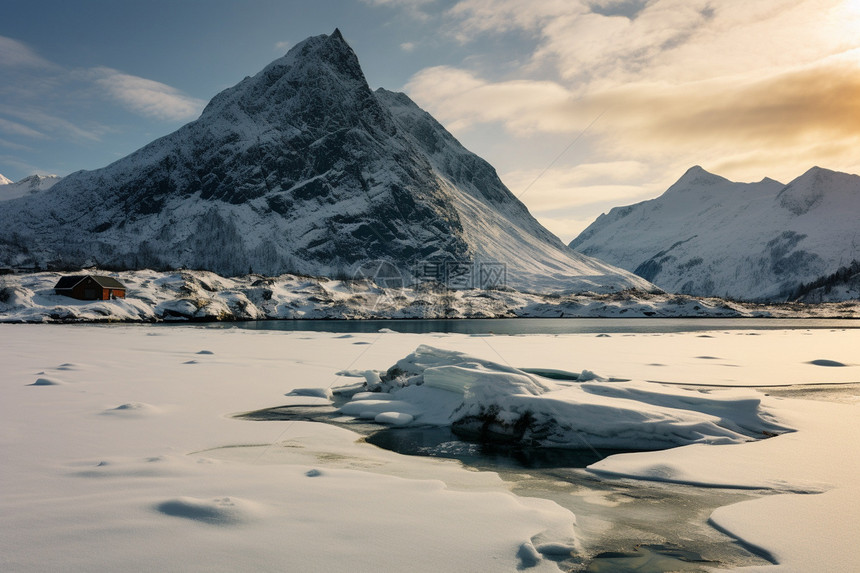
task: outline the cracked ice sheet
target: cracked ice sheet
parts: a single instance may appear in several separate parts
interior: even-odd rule
[[[860,562],[860,547],[855,540],[860,520],[860,489],[855,478],[860,474],[860,461],[856,455],[860,434],[860,406],[802,400],[780,400],[779,418],[798,428],[797,432],[762,441],[733,446],[688,446],[662,452],[615,455],[590,466],[588,470],[604,475],[624,476],[648,480],[688,483],[717,487],[763,488],[777,494],[716,509],[711,517],[713,523],[773,559],[777,565],[741,569],[766,573],[855,570]]]
[[[860,547],[855,540],[860,521],[860,488],[857,483],[860,467],[856,444],[860,443],[860,404],[855,390],[838,398],[844,403],[779,399],[770,412],[784,424],[798,430],[767,440],[731,445],[691,445],[664,451],[616,455],[589,467],[594,471],[649,480],[691,483],[721,487],[765,488],[779,494],[718,509],[712,515],[713,523],[774,558],[776,565],[742,569],[764,573],[855,570],[860,562]],[[585,367],[602,375],[730,387],[751,386],[775,387],[791,384],[855,384],[860,382],[860,331],[853,329],[745,331],[599,337],[559,337],[555,342],[521,343],[522,356],[530,357],[528,364],[575,371]],[[495,356],[507,356],[514,339],[492,338]],[[842,367],[819,366],[827,361],[838,362]]]

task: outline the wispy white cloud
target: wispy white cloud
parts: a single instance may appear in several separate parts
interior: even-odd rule
[[[42,169],[31,163],[26,161],[22,161],[19,157],[11,155],[0,155],[0,162],[5,166],[14,168],[24,173],[31,174],[41,173],[44,174],[49,172],[50,170]]]
[[[558,177],[543,178],[530,188],[527,196],[522,200],[528,200],[528,204],[533,211],[539,213],[608,204],[613,205],[623,205],[632,203],[647,197],[651,191],[643,191],[643,186],[638,182],[629,185],[580,183],[575,181],[567,181],[562,171]],[[511,174],[504,179],[511,180]],[[576,168],[565,170],[573,172]],[[511,181],[516,185],[516,180]]]
[[[530,2],[526,0],[461,0],[448,10],[447,15],[455,24],[451,31],[460,41],[467,42],[473,40],[477,35],[489,33],[502,33],[518,30],[532,31],[539,34],[541,29],[557,18],[568,18],[589,12],[586,3],[580,0],[543,0],[539,2]]]
[[[408,53],[414,51],[416,44],[413,42],[405,42],[400,44],[400,46],[401,50]]]
[[[0,118],[0,131],[10,135],[27,137],[37,139],[42,139],[46,138],[45,134],[20,123]]]
[[[280,52],[284,52],[288,50],[293,45],[291,42],[287,41],[278,41],[280,42],[276,42],[274,47],[275,49],[276,50]]]
[[[12,150],[19,151],[31,152],[35,150],[31,147],[14,142],[1,138],[0,139],[0,146]]]
[[[508,186],[517,193],[517,189],[534,188],[540,185],[548,187],[568,187],[576,185],[603,185],[609,182],[618,185],[637,181],[650,170],[648,165],[639,161],[628,160],[620,161],[578,164],[574,170],[557,168],[545,169],[523,169],[506,172],[504,176],[506,182],[510,182]]]
[[[598,1],[594,0],[460,0],[447,13],[451,33],[464,42],[487,36],[516,31],[534,34],[539,45],[532,55],[532,64],[551,63],[562,77],[574,81],[629,81],[642,79],[676,81],[702,80],[716,75],[739,74],[782,66],[802,65],[858,45],[856,33],[860,10],[850,8],[857,3],[840,0],[722,0],[718,3],[707,0]]]
[[[480,123],[501,122],[512,132],[521,135],[538,131],[568,132],[578,119],[558,113],[576,100],[575,94],[558,82],[533,80],[516,80],[500,82],[489,82],[466,70],[445,66],[423,69],[409,81],[405,88],[419,104],[425,106],[450,129],[455,131],[468,128]],[[564,123],[557,123],[560,118]]]
[[[27,173],[34,173],[33,164],[47,162],[43,159],[34,162],[35,157],[49,157],[52,146],[89,146],[105,137],[128,129],[127,125],[135,120],[115,113],[121,109],[143,117],[169,121],[186,121],[198,116],[205,103],[163,83],[132,75],[106,67],[80,68],[60,66],[44,58],[24,43],[8,38],[0,37],[0,147],[7,153],[2,158],[3,169]]]
[[[98,139],[98,130],[82,128],[74,122],[60,118],[57,111],[66,108],[70,102],[86,101],[99,91],[134,113],[158,119],[178,121],[192,119],[200,113],[206,103],[164,83],[124,73],[107,67],[83,68],[64,68],[42,57],[27,45],[13,39],[0,36],[0,68],[6,68],[8,74],[17,74],[4,85],[0,86],[0,93],[4,94],[6,114],[47,129],[39,129],[48,133],[60,130],[82,139]],[[16,135],[35,137],[34,125],[9,124],[7,119],[4,130],[9,134],[13,128]],[[40,110],[39,101],[44,103]]]
[[[34,105],[12,105],[0,104],[0,113],[35,127],[34,131],[41,133],[50,138],[63,137],[71,137],[77,140],[98,141],[107,130],[104,126],[98,125],[83,127],[58,115],[50,113]]]
[[[376,7],[381,7],[399,10],[408,17],[417,21],[426,21],[431,18],[431,13],[438,12],[437,5],[439,0],[360,0],[365,4]]]
[[[160,82],[128,74],[106,67],[99,67],[92,70],[95,78],[95,83],[105,89],[107,94],[133,112],[158,119],[169,120],[189,120],[197,117],[205,105],[205,101],[191,97],[176,89]]]
[[[0,68],[35,68],[44,69],[55,68],[56,66],[47,60],[43,58],[30,48],[24,44],[11,38],[0,36]]]
[[[593,164],[581,164],[573,168],[556,168],[547,170],[535,169],[524,169],[511,171],[501,174],[501,178],[512,192],[523,200],[527,199],[530,208],[539,212],[610,202],[623,202],[639,197],[644,193],[639,181],[650,174],[650,168],[643,163],[635,161],[619,161]]]
[[[576,236],[584,230],[594,221],[595,216],[585,213],[579,215],[560,213],[544,213],[532,211],[532,214],[549,230],[558,237],[566,244],[573,240]]]

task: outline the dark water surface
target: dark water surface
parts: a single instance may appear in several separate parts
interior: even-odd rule
[[[647,318],[506,318],[502,319],[449,319],[427,320],[421,319],[399,320],[280,320],[198,323],[194,326],[209,328],[238,328],[256,330],[330,332],[341,333],[374,333],[384,328],[401,333],[423,334],[430,333],[492,334],[513,335],[526,334],[655,333],[692,332],[723,330],[839,329],[860,328],[860,319],[774,319]],[[189,323],[169,323],[173,326]]]

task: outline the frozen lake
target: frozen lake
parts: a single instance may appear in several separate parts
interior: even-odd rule
[[[301,326],[328,330],[269,330],[288,323],[193,325],[0,325],[0,458],[0,569],[12,571],[77,570],[281,570],[283,565],[357,571],[660,571],[747,567],[759,573],[851,569],[860,559],[855,533],[860,513],[856,445],[860,428],[860,329],[846,321],[516,320],[480,321],[301,322]],[[388,404],[355,393],[337,424],[301,419],[260,422],[236,416],[282,406],[336,407],[326,396],[330,389],[369,380],[427,347],[432,358],[463,356],[460,364],[434,365],[433,391],[468,406],[469,373],[487,372],[505,383],[532,384],[532,372],[561,372],[533,394],[501,394],[493,398],[510,413],[526,400],[536,413],[558,412],[562,435],[586,434],[598,455],[584,460],[565,452],[488,448],[451,438],[444,426],[431,441],[421,427],[387,430],[364,410],[395,422],[409,410],[417,422],[442,419],[439,400],[419,393],[386,396]],[[668,436],[686,445],[658,451],[619,453],[600,442],[633,439],[637,445]],[[545,322],[569,332],[499,334],[501,327],[535,329]],[[634,414],[633,433],[620,431],[617,423]],[[400,325],[428,329],[422,333],[396,333]],[[472,332],[438,332],[449,324]],[[587,411],[577,410],[579,398],[590,400]],[[348,325],[369,331],[334,331]]]

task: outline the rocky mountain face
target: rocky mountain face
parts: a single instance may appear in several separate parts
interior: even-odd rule
[[[654,288],[642,278],[571,251],[537,222],[501,182],[491,166],[464,148],[440,125],[403,94],[370,90],[354,53],[338,32],[309,38],[256,74],[215,96],[197,120],[102,169],[68,175],[51,193],[7,201],[0,215],[0,265],[35,264],[70,268],[91,264],[120,269],[202,268],[226,275],[299,273],[321,276],[346,276],[384,267],[407,280],[430,278],[459,280],[462,287],[506,284],[525,290],[611,291],[634,287]]]
[[[776,301],[800,298],[817,302],[860,298],[856,270],[860,264],[860,177],[815,167],[786,185],[768,178],[756,183],[735,183],[694,166],[659,198],[633,205],[615,208],[600,217],[570,243],[571,248],[629,270],[669,291],[700,296],[716,296],[747,300]]]

